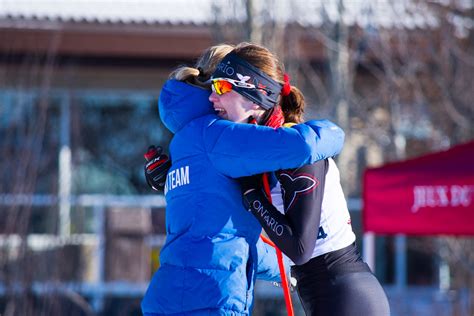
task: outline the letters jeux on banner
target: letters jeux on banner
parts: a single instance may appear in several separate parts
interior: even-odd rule
[[[413,202],[411,210],[414,214],[422,208],[447,207],[469,207],[472,202],[472,194],[474,191],[474,186],[470,185],[438,185],[434,186],[413,186]]]

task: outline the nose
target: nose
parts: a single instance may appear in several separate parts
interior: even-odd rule
[[[213,103],[217,102],[219,98],[219,97],[213,90],[209,97],[209,101]]]

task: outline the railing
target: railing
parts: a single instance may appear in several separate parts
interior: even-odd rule
[[[50,234],[32,234],[26,236],[26,243],[30,249],[37,249],[52,248],[64,245],[79,244],[90,244],[95,245],[96,252],[93,256],[97,270],[96,279],[92,282],[34,282],[28,289],[37,294],[54,293],[72,291],[92,298],[93,309],[98,313],[103,309],[103,296],[118,296],[139,297],[143,295],[147,287],[147,283],[119,282],[105,282],[105,209],[111,207],[152,207],[159,208],[165,206],[165,198],[161,195],[130,196],[96,195],[71,196],[68,201],[71,206],[93,207],[95,232],[91,234],[54,235]],[[60,199],[53,195],[23,195],[0,194],[0,208],[7,206],[53,206],[58,205]],[[17,234],[0,235],[0,247],[13,247],[22,242],[23,237]],[[5,295],[6,291],[16,293],[26,290],[24,286],[20,284],[9,285],[7,290],[6,285],[0,284],[0,295]],[[161,246],[164,241],[164,235],[150,235],[145,238],[146,243],[151,246]]]
[[[161,195],[129,196],[99,195],[70,196],[68,203],[73,206],[93,207],[95,229],[93,233],[63,235],[59,234],[30,234],[26,236],[21,236],[17,234],[0,235],[0,248],[9,247],[14,247],[25,241],[30,249],[37,250],[59,247],[66,245],[93,245],[95,249],[93,257],[97,271],[93,282],[37,281],[27,285],[13,282],[7,286],[0,283],[0,297],[9,294],[20,294],[27,290],[39,295],[44,295],[57,293],[62,294],[73,292],[91,298],[92,307],[97,314],[103,310],[105,297],[134,297],[139,298],[143,296],[147,287],[147,282],[105,281],[105,223],[106,209],[111,207],[150,208],[165,208],[165,198]],[[460,315],[467,315],[470,303],[469,290],[441,292],[435,287],[408,287],[402,292],[395,286],[384,286],[390,300],[393,315],[431,315],[434,310],[430,304],[436,304],[436,312],[440,315],[450,315],[455,305],[460,311]],[[61,200],[55,195],[23,195],[0,194],[0,214],[6,207],[19,206],[57,206]],[[281,289],[272,286],[267,282],[258,282],[256,288],[256,295],[262,299],[274,299],[281,296]],[[165,235],[147,235],[144,242],[151,247],[159,247],[164,244]],[[361,210],[361,199],[348,199],[349,210],[357,212]],[[296,297],[295,302],[299,304]]]
[[[92,234],[72,234],[68,235],[56,234],[31,234],[26,236],[26,243],[31,250],[59,247],[65,245],[80,245],[87,244],[95,246],[96,251],[93,257],[95,261],[97,272],[95,279],[91,282],[33,282],[27,289],[39,295],[54,293],[63,293],[72,291],[84,296],[92,298],[92,308],[99,313],[103,310],[104,296],[112,296],[143,297],[148,283],[138,282],[105,281],[105,224],[106,208],[115,207],[145,207],[164,208],[166,203],[163,195],[124,196],[106,195],[81,195],[70,197],[67,202],[72,206],[93,207],[95,230]],[[0,211],[7,206],[57,206],[61,201],[56,195],[48,195],[0,194]],[[23,242],[23,237],[17,234],[0,235],[0,247],[13,247]],[[263,297],[278,297],[282,292],[278,290],[264,284],[256,288],[257,293]],[[0,284],[0,296],[8,293],[20,293],[26,290],[24,285],[18,283],[7,286]],[[158,247],[164,244],[165,235],[150,235],[145,237],[145,243],[152,247]],[[351,210],[359,211],[361,207],[360,199],[350,199],[348,203]]]

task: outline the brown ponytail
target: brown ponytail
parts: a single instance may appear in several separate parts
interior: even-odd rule
[[[286,123],[299,123],[303,122],[303,117],[305,105],[305,101],[304,97],[302,93],[299,89],[292,85],[290,92],[287,96],[281,96],[280,104]]]

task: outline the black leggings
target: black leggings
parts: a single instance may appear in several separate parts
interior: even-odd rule
[[[388,301],[384,291],[380,284],[368,267],[360,258],[354,244],[343,249],[314,258],[304,265],[292,266],[292,274],[297,280],[297,291],[304,309],[307,316],[322,316],[326,315],[343,316],[389,316],[390,312]]]

